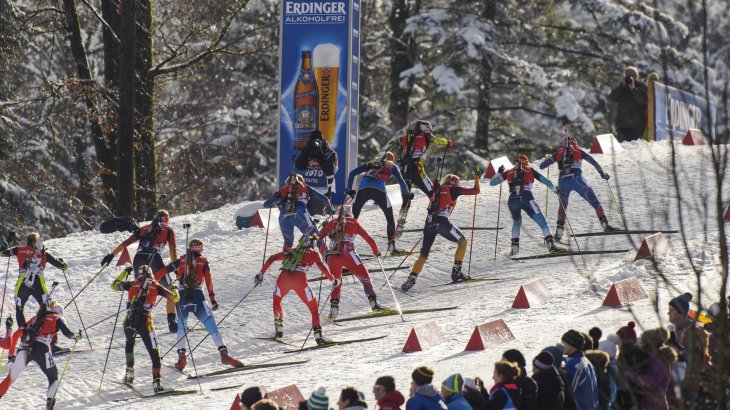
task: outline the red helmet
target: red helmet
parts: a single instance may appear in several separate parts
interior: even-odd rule
[[[170,217],[168,211],[164,210],[159,210],[155,215],[152,220],[152,224],[154,225],[158,225],[164,227],[168,226]]]
[[[529,161],[528,157],[524,154],[519,154],[518,159],[520,163],[523,167],[528,166],[529,166]]]
[[[388,161],[393,162],[395,158],[393,153],[391,152],[386,152],[385,158],[387,162]]]
[[[430,134],[434,131],[430,122],[426,120],[417,120],[413,127],[413,131],[417,134],[422,133]]]
[[[199,239],[193,239],[189,241],[188,246],[189,251],[195,253],[201,254],[204,250],[204,243]]]
[[[460,178],[457,175],[449,174],[444,177],[444,181],[443,185],[445,185],[458,186],[460,182]]]

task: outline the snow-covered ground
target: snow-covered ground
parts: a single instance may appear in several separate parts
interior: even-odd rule
[[[499,232],[498,253],[494,262],[495,231],[475,230],[470,270],[473,277],[490,277],[498,280],[454,286],[432,286],[449,281],[455,244],[437,238],[428,262],[410,296],[396,290],[395,294],[404,308],[459,306],[454,310],[406,316],[405,324],[397,316],[345,322],[340,327],[323,322],[325,337],[341,339],[386,335],[380,340],[294,354],[281,353],[291,347],[253,338],[273,335],[272,294],[278,263],[268,272],[263,286],[255,290],[220,326],[231,353],[247,363],[264,363],[309,358],[304,365],[247,371],[201,380],[203,394],[114,402],[135,396],[130,390],[107,380],[121,380],[124,373],[123,337],[120,325],[115,334],[103,386],[98,389],[114,321],[108,320],[88,330],[94,349],[74,355],[58,394],[58,408],[84,407],[107,408],[227,408],[241,388],[257,384],[271,390],[295,383],[306,397],[318,386],[326,386],[333,408],[341,388],[351,384],[365,392],[369,403],[374,404],[370,388],[378,375],[393,374],[398,388],[407,394],[411,371],[418,365],[431,365],[436,371],[435,384],[457,371],[468,377],[480,376],[489,384],[493,364],[505,349],[518,348],[531,360],[542,348],[557,343],[564,332],[572,328],[584,331],[599,325],[606,336],[635,318],[641,330],[665,324],[668,299],[688,290],[697,296],[697,285],[680,234],[667,235],[673,250],[658,263],[665,283],[649,261],[632,262],[642,235],[580,238],[578,242],[583,250],[632,248],[627,253],[542,259],[519,262],[507,259],[511,224],[504,194],[499,216],[499,190],[483,179],[476,210],[476,226],[506,226]],[[712,202],[717,196],[708,147],[676,146],[677,170],[680,178],[683,225],[671,176],[671,146],[667,143],[636,142],[623,144],[623,154],[595,156],[611,176],[610,184],[622,205],[630,229],[683,229],[691,261],[703,269],[704,304],[714,302],[719,288],[717,230]],[[206,212],[172,218],[179,250],[184,247],[183,223],[191,223],[190,237],[204,239],[221,309],[215,314],[220,320],[250,288],[263,260],[265,230],[258,228],[237,230],[234,215],[241,203]],[[86,232],[46,241],[47,250],[69,263],[68,279],[76,292],[99,270],[99,259],[127,237],[127,233],[105,234]],[[106,269],[77,300],[87,327],[117,311],[120,294],[109,288],[120,267]],[[35,364],[30,364],[0,403],[2,408],[41,408],[45,401],[46,379]],[[463,352],[475,325],[502,318],[517,339],[479,352]],[[613,282],[636,276],[651,297],[622,309],[602,308],[602,300]],[[300,346],[310,328],[310,315],[293,292],[284,300],[285,341]],[[448,340],[424,352],[404,354],[400,352],[412,326],[435,320]],[[545,305],[525,310],[510,309],[520,284],[543,277],[554,297]],[[370,309],[360,285],[345,277],[339,317],[365,313]],[[600,227],[591,206],[573,194],[570,204],[570,221],[575,232],[597,231]],[[621,226],[620,215],[606,184],[586,162],[583,171],[607,211],[611,224]],[[544,253],[540,229],[525,216],[522,231],[521,254]],[[200,373],[222,368],[214,344],[208,339],[193,354]],[[385,221],[380,211],[371,205],[359,219],[384,249]],[[140,341],[136,349],[136,386],[151,391],[150,359]],[[198,383],[165,366],[162,381],[168,388],[197,389]],[[471,226],[473,197],[461,197],[451,219],[459,226]],[[427,198],[417,194],[406,228],[420,228],[424,221]],[[163,354],[176,338],[167,332],[163,307],[154,312]],[[49,266],[47,276],[62,283],[54,296],[65,303],[71,296],[60,271]],[[273,217],[266,256],[280,249],[282,239]],[[558,199],[552,193],[548,199],[548,220],[554,230]],[[81,328],[76,311],[71,305],[65,314],[71,329]],[[399,246],[408,249],[419,239],[419,233],[404,233]],[[366,261],[377,288],[385,281],[372,260]],[[536,202],[546,210],[545,187],[535,183]],[[381,304],[394,306],[386,287],[378,293]],[[399,287],[410,270],[403,269],[396,273],[392,284]],[[190,343],[197,344],[205,332],[190,332]],[[321,288],[321,301],[329,294],[331,286],[326,280]],[[13,284],[18,271],[13,260],[8,283]],[[385,258],[385,267],[397,266],[401,258]],[[162,361],[170,366],[175,359],[174,350]],[[730,187],[726,184],[722,193],[725,204],[730,195]],[[360,239],[357,245],[361,253],[371,253]],[[60,370],[65,365],[66,357],[57,358]],[[549,176],[555,182],[557,173],[553,165]],[[469,178],[462,176],[462,184],[472,186]],[[401,199],[391,195],[396,210]],[[415,259],[413,255],[403,266],[410,266]],[[313,291],[319,295],[320,289],[315,281]],[[77,347],[89,348],[84,339]],[[61,336],[63,346],[72,343]],[[463,268],[468,270],[469,254]],[[655,314],[655,298],[660,313]],[[314,268],[310,277],[320,274]]]

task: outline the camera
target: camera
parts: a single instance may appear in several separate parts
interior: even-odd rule
[[[309,146],[310,150],[321,150],[322,145],[322,141],[318,139],[312,139],[311,141],[310,139]]]
[[[190,223],[183,223],[183,229],[188,229],[192,226],[191,225]]]
[[[627,86],[631,85],[634,81],[633,77],[628,76],[626,77],[625,78],[625,82]]]

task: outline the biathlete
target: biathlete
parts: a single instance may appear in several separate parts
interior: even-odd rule
[[[59,384],[58,373],[51,348],[52,341],[56,339],[56,334],[60,331],[65,336],[71,339],[78,340],[82,337],[81,331],[74,333],[68,328],[63,317],[63,307],[54,300],[49,300],[48,305],[42,303],[38,314],[30,319],[13,334],[10,341],[8,357],[10,362],[10,369],[6,377],[0,384],[0,399],[6,394],[10,387],[18,378],[20,374],[31,361],[35,361],[48,380],[46,410],[54,409],[55,401],[54,397]],[[21,343],[16,356],[15,350],[19,339]]]
[[[450,174],[445,176],[443,185],[438,186],[431,198],[428,214],[424,229],[419,257],[415,263],[409,276],[400,288],[404,291],[409,291],[415,284],[416,280],[427,260],[432,246],[438,234],[450,241],[457,243],[451,277],[452,281],[456,282],[471,279],[462,273],[462,263],[467,249],[467,241],[460,229],[452,224],[449,218],[455,207],[458,197],[462,195],[478,195],[480,191],[480,173],[478,169],[474,176],[474,188],[459,187],[460,180],[458,176]]]
[[[388,250],[393,253],[399,253],[395,247],[395,223],[393,211],[385,185],[391,176],[395,178],[400,187],[403,204],[407,203],[411,198],[411,194],[398,166],[394,162],[394,156],[392,152],[387,152],[383,161],[375,161],[364,164],[352,170],[349,175],[347,194],[354,198],[352,212],[355,218],[359,218],[360,213],[364,204],[371,200],[382,210],[386,218],[387,226]],[[356,177],[364,172],[356,192],[353,185]]]
[[[169,290],[156,282],[151,267],[144,265],[135,270],[134,281],[125,281],[133,267],[128,267],[117,276],[111,286],[114,291],[128,291],[127,313],[123,322],[124,333],[126,338],[125,349],[126,367],[124,383],[131,385],[134,381],[134,349],[136,335],[141,338],[147,350],[152,363],[153,389],[155,393],[165,390],[161,383],[161,362],[159,348],[151,311],[156,301],[158,295],[166,298],[174,304],[180,300],[177,289]]]
[[[601,167],[593,157],[579,147],[576,138],[564,136],[562,147],[553,154],[548,156],[540,165],[540,169],[544,169],[557,161],[560,171],[558,184],[560,191],[561,202],[559,206],[555,239],[560,240],[563,236],[566,217],[566,210],[571,192],[575,191],[593,207],[604,232],[620,230],[609,225],[607,218],[600,202],[592,189],[582,174],[582,160],[588,161],[596,170],[604,180],[608,180],[611,176],[604,172]]]
[[[38,233],[32,232],[27,237],[26,245],[8,248],[8,242],[4,242],[0,248],[0,255],[7,257],[16,256],[19,268],[19,276],[15,286],[16,318],[19,327],[25,325],[24,307],[29,298],[33,297],[40,307],[47,302],[48,290],[46,284],[44,272],[47,263],[63,271],[68,270],[68,265],[60,258],[56,258],[45,250],[43,239]]]
[[[255,276],[254,281],[255,286],[259,286],[263,282],[264,274],[274,261],[283,261],[280,268],[280,272],[273,294],[273,307],[275,330],[275,339],[280,340],[283,336],[283,310],[281,304],[283,298],[291,291],[296,292],[300,299],[309,309],[311,317],[312,328],[317,344],[327,344],[327,340],[323,338],[321,325],[319,316],[318,301],[308,283],[307,273],[315,263],[321,271],[337,288],[342,281],[334,277],[322,260],[320,255],[314,247],[318,239],[317,234],[303,238],[295,250],[279,252],[269,257],[262,267],[260,272]]]
[[[329,318],[335,320],[338,314],[342,283],[342,271],[345,267],[360,281],[373,311],[380,311],[384,309],[377,303],[377,299],[368,270],[363,263],[355,249],[354,240],[359,235],[368,243],[375,257],[379,256],[378,245],[353,216],[352,211],[349,206],[343,205],[339,212],[341,216],[328,222],[320,232],[318,237],[323,238],[329,236],[332,240],[328,250],[322,239],[319,244],[321,253],[325,256],[325,260],[332,275],[338,279],[338,284],[333,289],[331,295],[331,306]]]
[[[170,257],[171,261],[177,260],[175,231],[169,225],[169,213],[165,210],[160,210],[155,215],[149,225],[142,226],[128,238],[102,259],[101,266],[108,265],[118,253],[133,243],[139,241],[138,246],[132,263],[135,271],[144,265],[149,266],[158,281],[165,287],[170,287],[171,285],[166,274],[165,265],[161,255],[166,245],[169,245]],[[169,332],[176,333],[178,329],[174,304],[168,300],[166,310]]]
[[[557,193],[556,187],[550,181],[530,166],[528,157],[520,153],[517,166],[505,171],[504,166],[500,166],[497,174],[491,179],[490,184],[495,187],[504,181],[508,182],[510,192],[508,200],[508,206],[513,220],[510,257],[519,254],[519,242],[522,220],[522,210],[537,223],[542,230],[548,251],[552,253],[565,251],[565,249],[555,246],[552,234],[543,214],[533,197],[532,186],[535,180],[542,182],[552,191]]]
[[[178,323],[180,323],[177,333],[177,345],[178,361],[174,367],[182,371],[186,366],[186,351],[185,347],[187,328],[187,317],[192,312],[206,328],[216,346],[220,354],[222,364],[238,367],[243,367],[243,363],[231,357],[212,313],[220,307],[216,301],[208,260],[202,256],[204,245],[200,239],[191,239],[188,244],[186,254],[179,259],[167,265],[167,272],[174,273],[179,284],[180,300],[177,304],[176,310]],[[206,286],[212,307],[206,303],[203,291],[203,281]]]
[[[292,248],[294,240],[294,227],[298,228],[303,235],[308,235],[314,232],[316,229],[310,215],[307,210],[307,205],[312,197],[317,198],[325,203],[327,213],[332,213],[333,211],[331,204],[328,198],[306,185],[302,176],[292,172],[287,178],[282,188],[271,197],[264,201],[264,207],[269,208],[276,206],[280,209],[279,219],[279,224],[284,240],[283,251],[287,251]]]
[[[428,197],[432,197],[433,184],[426,174],[425,166],[426,152],[431,144],[442,145],[449,147],[453,147],[453,140],[441,137],[437,137],[432,134],[433,130],[431,123],[425,120],[417,120],[411,129],[406,131],[401,138],[400,143],[402,150],[401,157],[401,167],[403,170],[404,176],[409,186],[414,185],[427,195]]]

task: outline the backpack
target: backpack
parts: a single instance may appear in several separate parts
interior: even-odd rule
[[[134,219],[130,216],[126,216],[122,217],[116,217],[101,223],[99,229],[101,233],[106,234],[117,232],[121,232],[125,231],[134,232],[138,230],[139,226]]]

